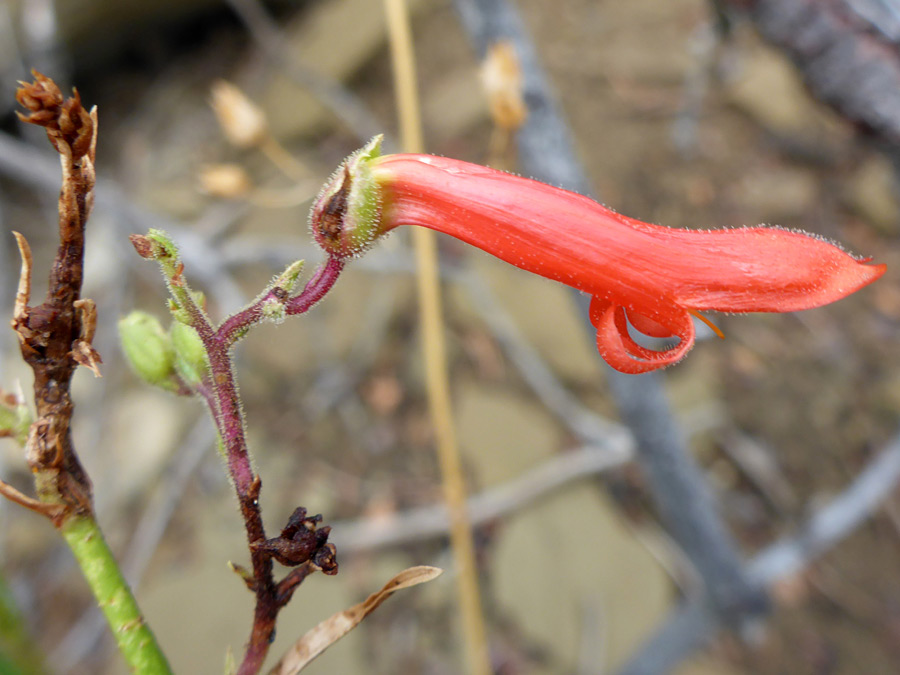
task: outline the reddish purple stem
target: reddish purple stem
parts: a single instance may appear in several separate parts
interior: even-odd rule
[[[343,259],[330,256],[325,265],[318,269],[301,294],[289,300],[286,305],[286,311],[288,315],[298,315],[306,312],[322,299],[331,288],[337,280],[345,264]]]
[[[284,305],[287,315],[299,315],[311,309],[333,286],[344,267],[344,260],[330,256],[326,263],[318,269],[299,295],[289,299]],[[238,338],[242,332],[261,319],[265,304],[274,299],[278,299],[278,294],[284,290],[277,287],[271,289],[251,305],[225,320],[217,332],[217,339],[230,347]]]
[[[312,308],[335,284],[344,266],[343,260],[331,256],[316,272],[299,295],[283,301],[284,289],[272,288],[251,305],[225,320],[217,330],[213,329],[205,315],[195,305],[187,308],[209,355],[212,393],[204,392],[204,398],[212,411],[226,454],[228,467],[238,497],[250,547],[256,604],[253,627],[243,661],[238,671],[238,675],[252,675],[258,672],[266,656],[274,631],[277,614],[293,591],[293,586],[280,591],[274,579],[271,555],[257,546],[267,540],[258,501],[261,482],[253,470],[246,441],[243,415],[230,356],[231,347],[250,327],[262,319],[265,304],[274,299],[285,303],[285,312],[290,315],[302,314]],[[295,575],[298,584],[301,577]]]

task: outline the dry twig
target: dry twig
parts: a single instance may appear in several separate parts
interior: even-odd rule
[[[92,301],[81,298],[86,224],[94,199],[97,110],[87,111],[82,105],[77,90],[67,99],[52,80],[34,71],[35,81],[21,85],[16,98],[29,114],[18,113],[23,121],[44,127],[62,162],[63,182],[59,197],[59,247],[50,274],[47,296],[42,304],[30,306],[32,260],[26,240],[17,234],[23,262],[12,322],[19,341],[22,356],[34,373],[34,398],[37,416],[29,431],[25,457],[34,475],[37,501],[4,489],[4,494],[21,504],[44,513],[66,539],[109,622],[123,655],[137,672],[167,673],[168,667],[94,519],[91,484],[75,452],[71,435],[71,420],[74,408],[70,392],[71,379],[79,363],[96,371],[101,359],[91,344],[96,323],[96,309]]]

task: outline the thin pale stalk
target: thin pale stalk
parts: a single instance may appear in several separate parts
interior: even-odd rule
[[[435,434],[445,496],[451,519],[451,544],[458,573],[458,595],[468,672],[477,675],[489,675],[491,668],[479,588],[472,530],[466,507],[466,489],[455,431],[449,388],[447,362],[443,334],[442,302],[439,282],[437,249],[434,233],[424,228],[414,228],[413,236],[418,271],[417,278],[421,328],[424,345],[425,374],[430,413]],[[386,11],[403,148],[408,152],[424,152],[416,84],[415,65],[408,11],[405,0],[385,0]]]
[[[146,624],[134,597],[115,560],[95,520],[91,516],[77,515],[67,519],[59,529],[77,561],[110,627],[119,649],[136,674],[161,675],[171,673],[170,667],[153,634]]]

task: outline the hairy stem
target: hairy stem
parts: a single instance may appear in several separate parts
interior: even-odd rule
[[[277,615],[304,576],[295,575],[292,583],[280,590],[274,578],[271,552],[263,547],[266,535],[259,503],[261,479],[254,473],[246,440],[243,410],[231,362],[231,347],[250,327],[261,320],[266,302],[277,301],[285,304],[285,313],[291,315],[305,313],[332,288],[343,268],[343,261],[332,257],[317,272],[298,296],[286,300],[284,291],[276,285],[250,306],[230,317],[213,333],[206,327],[200,333],[209,357],[213,395],[204,397],[216,422],[225,453],[228,469],[234,485],[245,526],[252,564],[252,588],[257,598],[250,638],[237,675],[254,675],[262,667],[274,635]],[[193,321],[202,325],[207,320],[198,312],[190,311]]]

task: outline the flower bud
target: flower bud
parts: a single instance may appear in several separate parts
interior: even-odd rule
[[[176,389],[174,365],[174,353],[171,341],[157,318],[145,312],[135,311],[120,320],[118,325],[123,352],[135,373],[150,384],[172,390]]]
[[[305,262],[304,260],[298,260],[291,264],[277,277],[273,281],[274,286],[280,287],[288,294],[292,293],[296,285],[296,283],[303,269]]]
[[[174,351],[174,367],[178,374],[187,384],[194,386],[201,383],[209,370],[209,363],[207,353],[201,338],[193,327],[176,320],[172,323],[169,333]]]
[[[20,446],[25,445],[33,418],[31,412],[22,399],[17,396],[0,391],[0,437],[13,437]]]
[[[137,252],[143,259],[158,261],[164,274],[170,282],[181,273],[182,265],[179,258],[177,246],[167,233],[162,230],[151,228],[146,235],[131,235],[129,239]]]
[[[324,250],[335,257],[344,258],[356,256],[366,251],[376,238],[387,231],[381,223],[382,209],[381,188],[374,177],[372,162],[380,156],[382,135],[373,138],[366,146],[349,156],[327,182],[314,201],[310,215],[310,228],[315,239]]]

